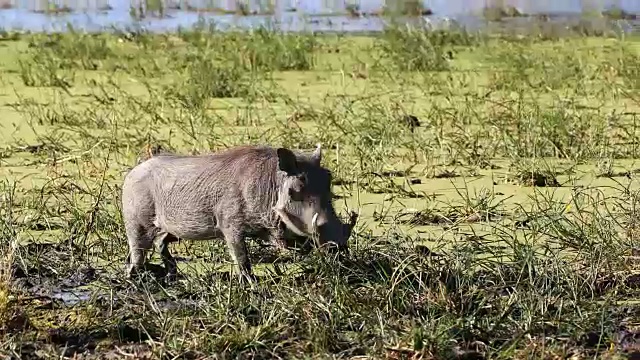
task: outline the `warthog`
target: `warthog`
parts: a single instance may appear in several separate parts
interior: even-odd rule
[[[224,238],[241,280],[254,280],[245,242],[245,236],[267,240],[282,248],[289,235],[315,239],[319,245],[334,244],[340,249],[345,249],[358,215],[351,213],[350,223],[343,223],[338,217],[332,205],[331,172],[320,165],[322,154],[319,145],[311,155],[297,153],[285,148],[274,148],[263,146],[242,146],[211,154],[195,156],[184,156],[172,154],[156,154],[134,167],[125,177],[122,191],[123,213],[129,248],[127,260],[127,276],[144,264],[145,253],[155,244],[168,275],[175,276],[177,263],[168,250],[168,244],[179,239],[202,240]]]

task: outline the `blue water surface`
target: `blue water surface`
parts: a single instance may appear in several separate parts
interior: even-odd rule
[[[251,28],[268,25],[287,31],[311,30],[315,31],[364,32],[379,31],[383,29],[385,20],[375,16],[367,16],[356,18],[344,15],[327,15],[344,11],[345,0],[336,1],[326,0],[286,0],[277,2],[274,15],[262,15],[240,16],[231,14],[201,13],[179,10],[167,10],[164,18],[152,17],[140,20],[134,19],[130,13],[131,6],[136,4],[129,0],[108,0],[93,9],[87,9],[87,2],[78,7],[85,10],[55,15],[34,12],[35,8],[30,6],[33,1],[23,0],[13,0],[14,8],[0,10],[0,29],[7,30],[43,31],[65,31],[70,23],[76,30],[99,31],[112,28],[127,29],[142,29],[155,32],[174,31],[181,27],[189,28],[201,21],[214,22],[221,29],[229,27]],[[640,14],[640,0],[604,0],[598,1],[572,0],[511,0],[506,2],[529,14],[556,14],[568,16],[582,14],[586,9],[584,3],[589,3],[592,10],[602,10],[614,7],[620,8],[629,13]],[[424,3],[435,14],[424,18],[428,22],[437,25],[454,21],[468,28],[479,28],[485,23],[477,14],[485,5],[484,0],[429,0]],[[384,0],[361,0],[358,5],[362,12],[367,13],[380,10],[384,5]],[[190,0],[189,5],[196,7],[212,7],[211,0]],[[234,2],[225,1],[214,6],[233,11]],[[250,10],[260,11],[260,4],[252,2]],[[109,9],[98,11],[97,7]],[[41,1],[34,4],[41,6]],[[636,26],[627,26],[631,29]]]

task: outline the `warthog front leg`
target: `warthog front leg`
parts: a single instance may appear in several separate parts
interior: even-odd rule
[[[252,273],[252,270],[245,241],[244,240],[243,234],[239,227],[227,227],[222,230],[231,257],[237,269],[240,282],[247,282],[251,284],[255,284],[255,279]]]
[[[287,251],[288,245],[284,237],[285,226],[283,222],[279,221],[277,226],[269,232],[269,242],[275,247],[277,251],[283,253]]]

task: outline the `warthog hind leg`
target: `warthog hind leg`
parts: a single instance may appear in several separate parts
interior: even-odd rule
[[[179,241],[174,235],[164,231],[160,231],[156,236],[155,241],[156,248],[161,257],[164,266],[167,273],[167,276],[171,279],[175,278],[177,271],[177,263],[175,259],[170,253],[169,248],[169,243]]]

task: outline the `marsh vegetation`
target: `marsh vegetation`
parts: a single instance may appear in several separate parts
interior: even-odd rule
[[[377,36],[318,35],[261,29],[250,32],[221,32],[202,23],[198,28],[163,35],[141,32],[37,34],[15,35],[0,44],[0,349],[14,358],[83,357],[218,358],[526,358],[587,357],[622,358],[638,350],[640,264],[638,256],[640,188],[638,184],[640,141],[640,44],[635,37],[566,29],[561,34],[542,26],[526,36],[392,26]],[[180,241],[172,249],[181,277],[171,284],[150,272],[145,279],[127,280],[123,277],[127,245],[122,221],[119,196],[124,174],[148,153],[158,149],[196,155],[242,144],[267,144],[311,151],[319,141],[324,146],[323,165],[333,170],[337,211],[357,210],[360,214],[346,257],[294,252],[281,255],[265,244],[249,240],[251,259],[261,283],[252,291],[236,283],[223,242]],[[156,253],[150,263],[160,264]]]

